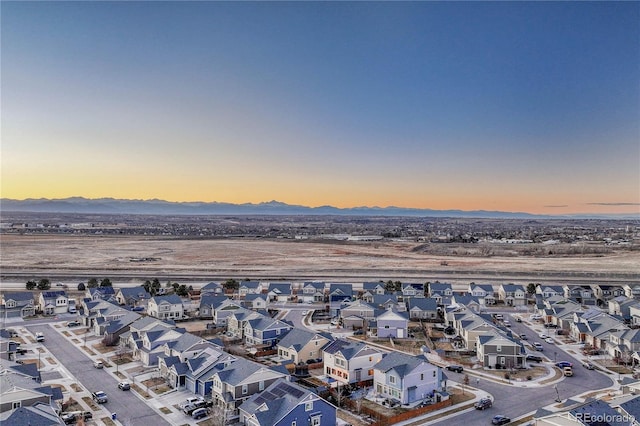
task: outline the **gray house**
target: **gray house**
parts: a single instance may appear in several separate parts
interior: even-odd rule
[[[6,292],[1,295],[0,316],[5,319],[14,318],[25,318],[35,315],[35,306],[33,293],[29,292]]]

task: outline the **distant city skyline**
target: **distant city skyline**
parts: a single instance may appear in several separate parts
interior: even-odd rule
[[[640,213],[640,2],[12,2],[2,3],[2,94],[1,197],[14,199],[75,197],[247,203],[275,200],[294,205],[350,207],[365,206],[502,211],[554,215],[578,213]]]

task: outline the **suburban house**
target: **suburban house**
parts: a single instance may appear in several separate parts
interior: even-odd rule
[[[187,389],[193,393],[203,395],[210,392],[212,381],[207,379],[212,375],[216,368],[222,369],[225,361],[230,362],[236,358],[225,352],[219,347],[209,342],[206,341],[202,342],[196,342],[188,347],[187,352],[191,354],[190,358],[178,355],[166,356],[166,345],[165,348],[165,354],[158,357],[158,365],[161,376],[165,378],[167,382],[172,388]],[[198,350],[190,350],[196,348]]]
[[[560,294],[559,296],[553,296],[543,301],[544,308],[542,313],[545,323],[549,323],[558,326],[559,329],[569,330],[574,320],[574,313],[580,313],[584,311],[581,305],[573,301],[564,299]]]
[[[268,297],[262,294],[247,294],[242,302],[243,306],[249,309],[258,310],[266,310],[268,303]]]
[[[386,310],[393,308],[399,311],[406,311],[406,303],[411,298],[405,298],[402,302],[397,294],[387,294],[381,295],[375,294],[372,299],[372,302],[367,302],[376,309]],[[364,298],[362,300],[366,301]]]
[[[257,281],[240,281],[238,289],[238,293],[242,298],[248,294],[260,294],[262,291],[262,284]]]
[[[370,294],[371,296],[376,295],[382,295],[386,294],[385,283],[381,282],[364,282],[363,285],[363,295]]]
[[[219,283],[215,282],[211,282],[201,287],[200,292],[201,297],[207,295],[223,295],[224,293],[224,287]]]
[[[410,319],[421,320],[435,320],[439,318],[438,313],[438,304],[436,299],[432,298],[412,298],[407,301],[407,308]]]
[[[283,379],[278,379],[261,392],[250,397],[240,407],[240,423],[249,426],[289,426],[293,425],[310,426],[336,425],[337,408],[313,392]]]
[[[305,363],[310,360],[322,359],[323,355],[323,349],[326,344],[334,339],[330,334],[321,332],[313,332],[297,328],[292,328],[277,344],[278,355],[282,358],[291,360],[296,364],[301,363]]]
[[[182,319],[184,316],[184,306],[181,298],[174,294],[164,296],[156,296],[151,298],[148,304],[147,311],[148,315],[162,320],[167,319]]]
[[[640,329],[627,329],[625,330],[616,331],[610,334],[609,339],[608,352],[613,358],[625,363],[631,363],[633,354],[640,351]]]
[[[527,354],[523,344],[518,340],[496,330],[495,332],[478,336],[476,348],[477,352],[477,357],[485,367],[505,368],[509,369],[514,368],[527,368],[526,356]]]
[[[525,288],[521,285],[517,284],[501,284],[498,288],[498,299],[502,301],[505,305],[510,306],[525,306],[527,302],[526,299],[526,292]]]
[[[452,296],[451,305],[459,308],[461,307],[470,309],[478,314],[484,306],[484,304],[480,298],[467,294],[462,295],[460,294],[456,294]]]
[[[377,337],[382,338],[392,337],[395,338],[408,338],[408,315],[404,312],[399,312],[393,309],[390,309],[378,315],[376,319]]]
[[[269,301],[282,302],[286,302],[291,299],[292,295],[292,288],[291,283],[270,283],[268,287],[268,291],[267,293]]]
[[[616,297],[624,295],[624,289],[618,285],[614,285],[596,284],[591,286],[595,297],[597,301],[598,306],[607,306],[608,301]]]
[[[593,292],[590,286],[586,285],[563,285],[564,294],[564,298],[572,300],[585,305],[596,305],[596,299]]]
[[[403,297],[410,297],[414,298],[419,297],[424,297],[424,284],[420,283],[403,283],[401,290]]]
[[[257,346],[262,345],[270,347],[275,346],[286,333],[294,327],[290,323],[268,317],[263,317],[247,321],[244,329],[245,337],[245,344],[252,346]]]
[[[238,415],[237,408],[252,395],[263,391],[279,378],[288,377],[284,373],[271,369],[261,364],[241,358],[238,358],[227,364],[220,370],[215,371],[212,376],[213,387],[211,388],[214,405],[222,408],[226,410],[231,410],[234,417]]]
[[[449,300],[453,294],[453,289],[451,283],[445,283],[435,282],[433,283],[429,283],[429,296],[436,299],[437,303],[440,305],[444,304],[444,300]]]
[[[145,366],[156,365],[158,356],[164,354],[162,346],[165,342],[173,339],[177,339],[184,331],[180,329],[171,334],[165,334],[166,331],[175,331],[175,325],[147,316],[139,319],[129,325],[129,331],[122,333],[120,340],[123,346],[127,347],[132,351],[133,359],[142,360]]]
[[[116,291],[113,287],[109,286],[104,287],[100,287],[86,288],[85,293],[85,297],[94,301],[103,300],[113,302],[117,302]]]
[[[564,290],[562,286],[555,286],[538,284],[536,287],[536,294],[540,295],[545,299],[557,296],[564,296]]]
[[[375,319],[376,313],[376,309],[362,300],[357,300],[355,301],[343,306],[340,311],[340,316],[342,319],[342,323],[343,327],[348,329],[357,328],[362,328],[367,322]]]
[[[198,311],[199,317],[204,319],[209,318],[213,319],[213,315],[214,307],[229,299],[228,297],[222,294],[202,294],[200,299]]]
[[[216,326],[221,327],[226,326],[228,319],[232,313],[236,310],[241,308],[241,302],[231,299],[226,298],[221,300],[221,296],[215,296],[218,298],[217,303],[213,303],[213,322]]]
[[[629,328],[620,320],[595,308],[592,308],[582,313],[574,313],[574,321],[571,325],[570,331],[570,335],[579,342],[583,342],[595,349],[608,351],[610,344],[610,335],[617,331],[622,331]]]
[[[640,284],[624,284],[622,287],[625,295],[627,298],[640,299]]]
[[[145,287],[127,287],[118,289],[115,296],[117,301],[119,305],[125,305],[133,307],[140,306],[146,306],[151,296],[144,288]]]
[[[631,305],[629,309],[630,313],[630,324],[635,327],[640,327],[640,304],[638,305]]]
[[[302,301],[307,303],[322,302],[324,301],[324,296],[325,282],[305,282],[302,286],[301,291],[298,292],[298,300],[302,300]]]
[[[478,298],[480,305],[488,306],[493,305],[496,303],[495,293],[492,285],[488,284],[480,284],[470,283],[468,289],[468,293],[472,296]]]
[[[142,316],[135,312],[127,312],[126,314],[113,319],[107,320],[104,323],[100,324],[100,330],[102,330],[102,335],[104,336],[103,341],[105,345],[109,346],[118,345],[120,338],[120,336],[129,331],[129,326],[140,318]]]
[[[333,318],[339,316],[340,312],[343,302],[347,301],[351,301],[353,294],[352,284],[341,284],[334,283],[330,284],[329,295],[330,313]]]
[[[54,315],[66,313],[68,309],[68,298],[66,295],[65,291],[42,291],[38,297],[37,310],[45,315]]]
[[[16,318],[25,318],[35,316],[35,307],[33,294],[30,292],[7,292],[0,295],[0,317],[5,319]]]
[[[373,368],[383,357],[383,353],[380,349],[358,342],[350,341],[342,339],[337,339],[326,346],[323,351],[323,355],[325,372],[328,377],[343,385],[372,380],[374,375]]]
[[[10,425],[37,424],[31,414],[37,414],[36,418],[41,415],[48,420],[43,424],[51,425],[58,424],[59,417],[50,418],[50,414],[60,412],[63,398],[62,389],[49,386],[42,386],[39,380],[40,376],[36,365],[20,364],[2,359],[0,365],[2,372],[0,379],[0,423]],[[25,418],[33,423],[22,423],[17,421],[18,417]],[[14,419],[14,421],[7,420]]]
[[[244,338],[245,327],[248,321],[263,318],[270,318],[265,311],[260,312],[244,308],[240,308],[233,311],[227,319],[227,332],[231,335],[238,338]]]
[[[607,302],[608,310],[609,314],[612,315],[621,317],[626,323],[631,321],[630,307],[637,304],[640,304],[640,301],[632,298],[628,298],[625,296],[618,296],[611,299]]]
[[[398,401],[402,404],[411,404],[418,401],[423,401],[428,398],[443,390],[446,377],[443,373],[441,368],[432,364],[424,356],[413,356],[394,351],[386,355],[373,367],[374,373],[374,381],[373,385],[376,393],[380,397],[393,399]]]

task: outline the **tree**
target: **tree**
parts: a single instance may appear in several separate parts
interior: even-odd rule
[[[26,284],[26,289],[29,290],[33,290],[35,287],[36,289],[37,283],[33,280],[28,280]]]
[[[238,289],[239,287],[239,283],[234,279],[227,279],[223,284],[224,289],[226,290],[230,290],[234,291]]]
[[[87,282],[87,287],[89,288],[93,288],[98,287],[98,280],[95,278],[90,278]]]
[[[104,278],[100,283],[100,287],[112,287],[112,283],[109,278]]]
[[[529,283],[527,286],[527,293],[530,295],[532,295],[536,293],[536,284],[534,283]]]
[[[395,285],[393,281],[392,280],[388,280],[385,284],[385,291],[388,292],[394,292],[395,290]]]
[[[84,282],[83,284],[82,282],[78,284],[77,289],[79,291],[85,291],[86,288]]]
[[[149,280],[145,280],[145,282],[141,285],[145,290],[146,292],[150,293],[151,287],[151,282]]]
[[[187,296],[188,294],[187,286],[183,284],[181,285],[179,285],[176,289],[176,294],[179,296]]]
[[[161,288],[161,284],[158,278],[154,278],[151,283],[151,290],[152,288],[151,294],[154,295],[158,292],[156,291]]]
[[[51,285],[49,279],[45,278],[38,280],[37,289],[40,290],[46,290],[50,289]]]

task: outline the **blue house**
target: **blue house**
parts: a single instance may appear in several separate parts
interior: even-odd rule
[[[392,337],[395,338],[404,338],[408,337],[408,315],[404,312],[399,312],[394,309],[385,311],[377,317],[377,337],[382,338]]]
[[[245,341],[247,345],[258,345],[275,346],[293,326],[290,323],[268,317],[258,318],[259,319],[249,320],[245,325],[244,331],[245,335]]]
[[[341,306],[343,301],[350,301],[353,296],[353,289],[351,284],[340,284],[332,283],[330,285],[329,294],[330,312],[332,317],[335,317],[339,315]]]
[[[282,379],[278,379],[263,391],[246,400],[240,407],[240,422],[247,425],[258,426],[289,426],[293,425],[308,426],[336,426],[336,416],[337,408],[311,391]]]

